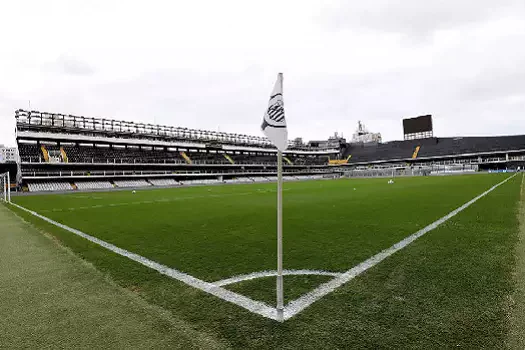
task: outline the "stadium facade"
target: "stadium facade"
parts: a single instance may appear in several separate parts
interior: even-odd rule
[[[184,128],[33,111],[17,110],[15,114],[16,122],[16,138],[19,154],[18,181],[21,189],[33,191],[108,189],[118,187],[144,187],[204,183],[271,181],[276,177],[276,150],[265,137]],[[293,140],[285,153],[284,176],[289,180],[343,176],[420,175],[488,170],[510,170],[525,166],[525,135],[514,136],[441,138],[430,137],[382,143],[379,133],[368,136],[362,134],[358,142],[347,142],[341,137],[332,137],[326,142],[311,142],[307,144]]]

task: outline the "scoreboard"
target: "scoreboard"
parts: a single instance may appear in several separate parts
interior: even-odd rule
[[[419,117],[403,119],[404,140],[413,139],[417,139],[433,137],[433,131],[432,116],[430,115],[417,116]]]

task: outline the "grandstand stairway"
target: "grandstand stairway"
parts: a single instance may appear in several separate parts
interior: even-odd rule
[[[49,154],[45,146],[43,145],[41,145],[41,149],[45,162],[49,162]]]
[[[419,151],[421,147],[419,144],[418,147],[417,145],[412,155],[412,159],[416,159]]]
[[[289,165],[293,165],[293,162],[287,157],[283,157],[283,158]]]
[[[180,154],[185,160],[188,164],[192,164],[192,160],[190,158],[186,153],[187,152],[182,152],[184,151],[180,152]]]
[[[62,156],[63,161],[64,163],[68,163],[68,158],[66,152],[63,147],[60,147],[60,152]]]
[[[235,164],[234,160],[227,154],[223,154],[225,159],[229,161],[231,164]]]

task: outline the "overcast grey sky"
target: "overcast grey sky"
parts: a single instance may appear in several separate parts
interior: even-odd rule
[[[306,139],[325,139],[336,130],[350,138],[359,119],[372,131],[381,132],[384,140],[402,139],[402,117],[433,113],[435,134],[439,136],[525,134],[525,0],[475,0],[331,1],[327,0],[203,1],[3,1],[0,10],[0,143],[14,145],[14,110],[27,107],[29,99],[34,110],[103,117],[260,135],[259,127],[277,72],[284,72],[284,97],[290,137],[302,136]]]

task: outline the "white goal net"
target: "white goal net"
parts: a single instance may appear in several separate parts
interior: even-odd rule
[[[4,173],[0,174],[0,201],[9,202],[11,201],[10,190],[10,182],[9,173]]]

